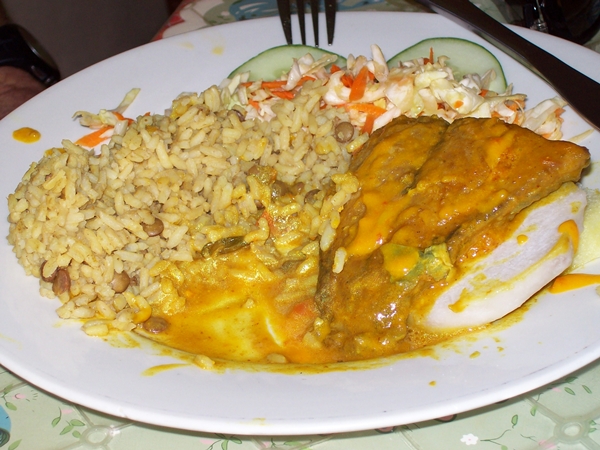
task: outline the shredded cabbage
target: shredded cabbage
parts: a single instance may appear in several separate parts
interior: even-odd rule
[[[91,128],[96,129],[106,126],[116,126],[118,122],[123,120],[122,115],[133,102],[137,96],[140,90],[139,88],[132,88],[125,96],[119,105],[115,108],[111,110],[102,109],[96,114],[85,111],[77,111],[73,116],[73,118],[78,118],[81,125]]]
[[[565,103],[559,99],[546,100],[530,110],[525,110],[526,94],[512,94],[512,86],[508,86],[507,91],[498,93],[489,90],[490,83],[497,76],[492,69],[483,74],[469,74],[459,80],[455,79],[452,69],[446,65],[447,57],[441,56],[434,61],[423,58],[402,62],[396,67],[389,68],[382,51],[376,44],[371,49],[372,57],[348,55],[346,67],[336,71],[330,71],[325,68],[335,61],[335,55],[327,55],[315,61],[310,54],[294,61],[290,71],[282,76],[279,81],[285,82],[281,89],[290,92],[302,88],[302,80],[309,78],[322,81],[327,90],[319,107],[330,106],[346,107],[353,125],[360,129],[368,122],[368,113],[360,108],[352,109],[353,104],[377,106],[378,112],[372,123],[371,133],[401,115],[416,117],[423,115],[436,115],[450,122],[463,117],[497,117],[507,122],[524,126],[550,139],[561,139],[561,116]],[[246,118],[270,121],[275,115],[271,106],[281,100],[260,82],[246,83],[235,77],[221,85],[226,88],[227,105],[241,105],[246,111]],[[363,67],[367,67],[371,76],[359,99],[350,101],[351,88],[347,82],[348,77],[355,78]]]

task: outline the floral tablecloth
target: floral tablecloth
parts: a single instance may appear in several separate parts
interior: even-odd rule
[[[468,447],[479,450],[578,449],[600,449],[600,431],[596,428],[600,420],[600,360],[563,379],[523,396],[473,411],[429,421],[385,429],[325,436],[254,437],[191,432],[162,428],[128,421],[94,412],[41,391],[0,367],[0,450],[16,450],[100,449],[107,450],[144,449],[211,450],[304,449],[327,450],[355,449],[400,450],[463,450]],[[276,0],[185,0],[157,35],[158,39],[208,26],[277,14]],[[389,10],[418,11],[422,8],[408,0],[341,0],[339,10]],[[499,20],[504,19],[492,0],[481,0],[477,5]],[[600,35],[586,45],[600,52]]]

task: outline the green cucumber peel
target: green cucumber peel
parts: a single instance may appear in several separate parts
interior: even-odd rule
[[[244,63],[231,72],[228,78],[232,78],[236,75],[246,72],[250,72],[249,81],[265,80],[268,81],[280,79],[281,75],[288,72],[292,66],[294,59],[298,59],[310,53],[316,61],[325,55],[333,55],[337,56],[336,64],[342,66],[346,66],[346,58],[329,51],[314,47],[302,45],[282,45],[264,51]]]
[[[495,70],[496,78],[490,83],[489,90],[499,93],[505,93],[507,85],[503,69],[496,57],[484,47],[471,41],[463,39],[450,37],[442,37],[425,39],[395,55],[387,61],[389,68],[397,66],[399,62],[409,61],[424,57],[428,58],[430,54],[430,49],[433,48],[434,58],[446,55],[449,59],[446,63],[453,71],[455,78],[459,81],[465,74],[474,73],[482,75],[487,71],[491,69]]]

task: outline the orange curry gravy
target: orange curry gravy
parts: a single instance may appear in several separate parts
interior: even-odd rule
[[[199,259],[193,262],[174,265],[163,276],[163,283],[176,286],[185,306],[172,312],[162,304],[161,309],[154,307],[153,317],[163,317],[169,325],[165,331],[154,335],[153,339],[172,347],[206,356],[236,361],[269,362],[296,362],[300,363],[329,362],[334,356],[330,354],[315,354],[315,349],[304,335],[318,316],[313,298],[318,268],[318,255],[309,255],[301,262],[270,269],[249,247],[210,259]]]
[[[14,139],[18,141],[23,143],[27,143],[27,144],[36,142],[40,140],[41,136],[40,132],[36,130],[29,127],[24,127],[13,131],[12,135]]]
[[[308,256],[303,260],[270,270],[248,247],[213,259],[199,259],[193,262],[172,264],[161,276],[164,291],[176,290],[180,297],[176,300],[166,295],[163,304],[153,306],[153,317],[142,327],[142,333],[155,341],[174,348],[219,359],[234,361],[318,364],[357,359],[337,349],[320,343],[321,335],[327,333],[327,323],[321,319],[314,297],[318,272],[318,253]],[[406,346],[406,350],[446,339],[451,335],[431,335],[415,332],[414,339],[419,345]],[[157,333],[152,333],[153,321],[164,319],[167,328]]]
[[[171,263],[160,274],[163,299],[152,305],[153,315],[143,327],[154,340],[175,348],[211,357],[237,361],[319,363],[367,359],[409,351],[450,338],[450,334],[432,334],[410,327],[411,308],[429,309],[419,294],[431,286],[442,286],[448,273],[463,262],[485,255],[495,248],[512,228],[511,221],[521,210],[559,188],[565,182],[577,180],[590,159],[587,150],[572,143],[547,141],[527,130],[492,119],[460,119],[450,125],[436,118],[398,119],[374,134],[354,158],[351,171],[362,186],[342,211],[334,243],[327,251],[320,251],[317,240],[296,242],[296,249],[281,257],[273,243],[244,245],[230,252],[199,256],[195,261]],[[348,255],[342,271],[335,271],[340,248]],[[469,330],[458,330],[452,334],[463,334]],[[296,227],[291,219],[287,227]]]

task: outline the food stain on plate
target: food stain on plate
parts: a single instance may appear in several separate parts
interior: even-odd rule
[[[189,366],[189,364],[179,363],[173,363],[169,364],[164,364],[153,366],[143,371],[141,375],[148,376],[153,376],[159,373],[166,371]]]
[[[193,49],[195,48],[194,44],[188,41],[183,42],[179,43],[181,47],[188,49]]]
[[[12,343],[21,345],[20,344],[20,342],[8,336],[4,335],[0,333],[0,339],[5,340]]]
[[[224,52],[224,47],[220,45],[219,45],[212,47],[212,53],[216,55],[222,55]]]
[[[27,127],[23,127],[13,131],[12,135],[14,139],[20,142],[25,143],[33,143],[39,141],[41,137],[41,133],[33,128]]]
[[[595,284],[600,284],[600,275],[577,273],[572,273],[570,274],[565,274],[560,276],[554,280],[550,288],[550,293],[560,293]]]

